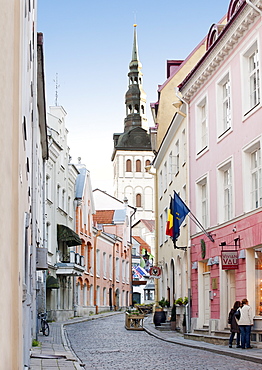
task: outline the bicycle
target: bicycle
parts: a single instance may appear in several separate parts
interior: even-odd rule
[[[38,316],[41,320],[41,330],[40,330],[43,334],[45,336],[49,336],[50,330],[49,325],[46,319],[47,317],[47,313],[39,313]]]

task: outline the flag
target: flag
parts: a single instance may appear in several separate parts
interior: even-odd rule
[[[170,200],[170,205],[168,211],[166,227],[166,235],[173,237],[173,200],[172,196]]]
[[[138,265],[135,267],[137,273],[138,273],[143,276],[146,275],[147,275],[147,273],[145,269]]]
[[[180,227],[186,216],[190,211],[189,209],[183,201],[176,192],[174,192],[173,211],[173,240],[175,240],[179,237],[180,233]]]

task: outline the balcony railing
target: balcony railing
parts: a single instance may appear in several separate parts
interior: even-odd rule
[[[75,251],[70,251],[69,261],[57,262],[56,265],[57,269],[56,274],[59,275],[70,275],[81,276],[82,274],[85,270],[84,260],[84,256],[82,256],[78,253],[73,252]]]

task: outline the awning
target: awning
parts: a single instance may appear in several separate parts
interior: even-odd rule
[[[46,288],[49,289],[59,289],[59,284],[58,279],[57,279],[54,277],[49,275],[46,280]]]
[[[68,227],[64,225],[57,225],[57,239],[58,241],[67,242],[65,243],[69,246],[73,246],[80,245],[82,244],[81,240],[77,234],[71,229]]]

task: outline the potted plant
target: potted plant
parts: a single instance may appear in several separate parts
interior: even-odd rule
[[[184,297],[183,304],[184,305],[186,305],[188,302],[188,297]]]
[[[175,304],[182,306],[183,304],[183,298],[182,297],[178,298],[175,302]]]

